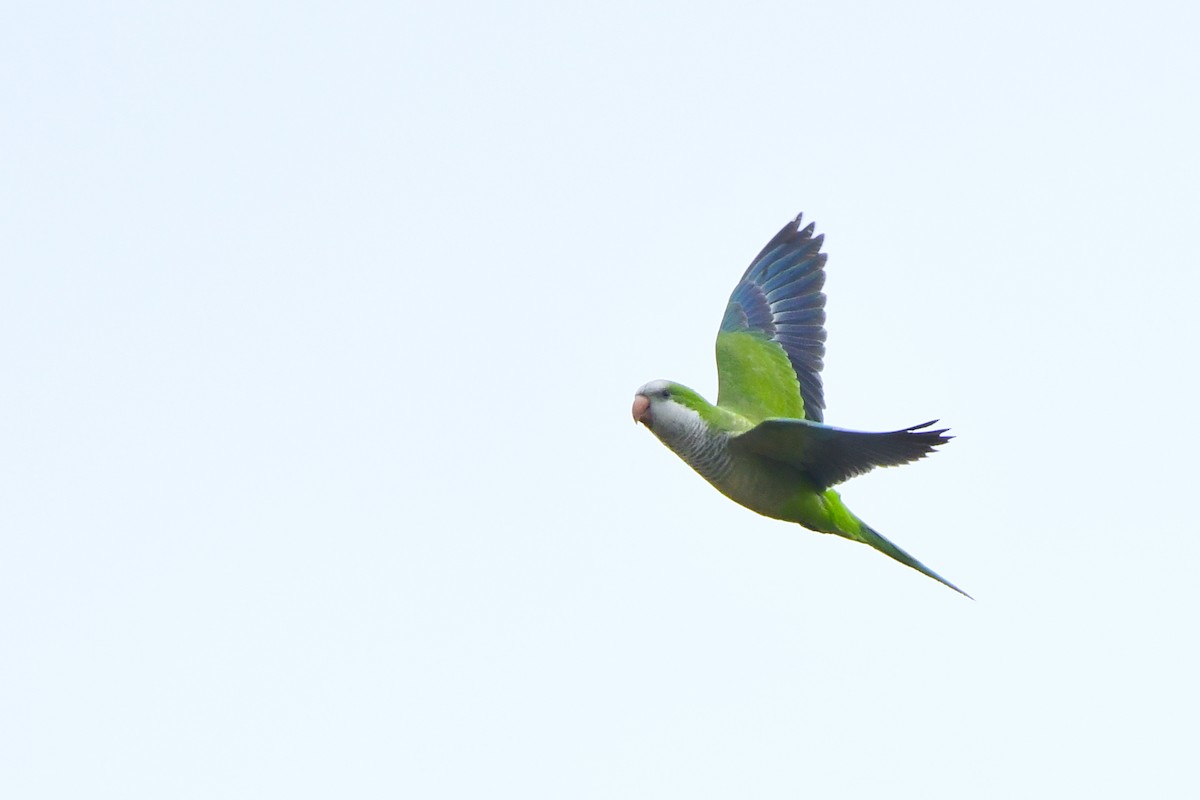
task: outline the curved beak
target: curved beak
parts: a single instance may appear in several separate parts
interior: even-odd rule
[[[632,413],[634,423],[641,423],[649,426],[651,421],[650,406],[650,401],[645,395],[636,394],[633,402]]]

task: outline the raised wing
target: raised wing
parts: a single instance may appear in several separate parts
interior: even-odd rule
[[[716,344],[719,384],[718,404],[758,422],[770,417],[802,418],[818,422],[823,419],[824,398],[820,376],[826,336],[823,287],[826,255],[820,252],[824,236],[813,236],[814,224],[801,228],[801,214],[776,234],[749,266],[729,299]]]
[[[853,431],[797,419],[770,419],[731,439],[730,449],[750,452],[789,464],[803,471],[820,491],[879,466],[893,466],[908,463],[922,458],[952,438],[945,435],[948,429],[927,430],[936,420],[900,430],[880,433]]]

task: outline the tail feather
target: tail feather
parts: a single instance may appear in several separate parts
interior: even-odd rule
[[[855,534],[840,534],[847,537],[865,543],[905,565],[937,581],[974,601],[973,597],[936,573],[882,535],[860,520],[857,520],[859,529]]]

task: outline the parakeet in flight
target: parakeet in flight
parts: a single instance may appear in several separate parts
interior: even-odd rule
[[[637,390],[633,403],[632,416],[728,498],[760,514],[864,543],[965,595],[961,591],[856,517],[831,487],[879,466],[901,465],[921,458],[948,440],[947,429],[931,429],[936,420],[890,432],[875,433],[842,429],[823,424],[824,397],[820,375],[825,347],[825,315],[823,235],[813,236],[814,224],[801,228],[801,214],[779,231],[751,263],[729,299],[715,344],[720,392],[715,407],[686,386],[664,380],[651,381]]]

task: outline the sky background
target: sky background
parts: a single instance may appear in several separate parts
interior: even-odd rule
[[[1200,538],[1195,514],[1200,185],[1200,11],[1183,3],[613,3],[4,3],[0,33],[0,796],[15,798],[824,798],[1197,797]],[[958,437],[929,461],[852,480],[842,497],[866,521],[977,598],[974,603],[865,547],[757,516],[723,498],[629,418],[632,394],[644,381],[667,377],[714,396],[713,340],[729,292],[759,247],[800,210],[827,236],[827,422],[886,430],[940,417]]]

